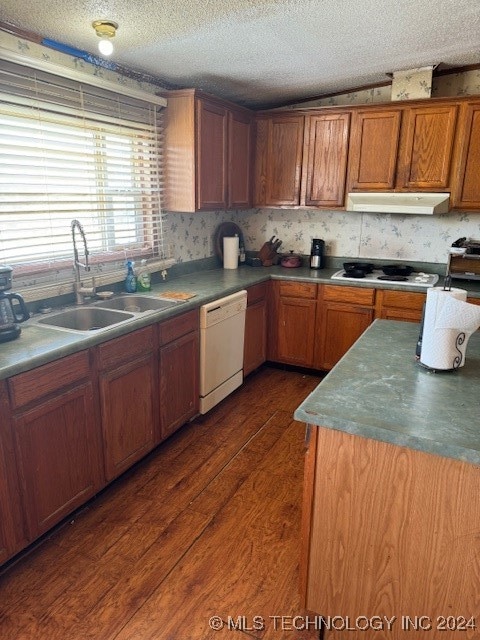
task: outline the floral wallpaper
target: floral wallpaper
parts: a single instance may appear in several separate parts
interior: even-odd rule
[[[478,213],[459,212],[433,216],[386,214],[364,214],[334,210],[313,210],[258,209],[245,211],[184,214],[174,213],[166,214],[166,230],[172,245],[173,257],[177,263],[214,256],[213,236],[216,228],[223,221],[234,221],[243,232],[246,251],[258,251],[264,242],[275,235],[282,240],[281,252],[294,251],[306,255],[310,253],[312,237],[325,239],[327,255],[341,257],[380,259],[393,259],[446,264],[448,249],[456,239],[465,236],[480,240],[480,217]]]
[[[215,212],[182,213],[165,213],[163,227],[170,247],[169,254],[178,263],[207,258],[215,255],[213,238],[217,226],[223,222],[232,221],[238,224],[238,215],[231,211],[213,211]]]
[[[433,216],[386,214],[361,214],[353,212],[320,210],[284,210],[262,209],[237,214],[236,221],[244,233],[246,250],[258,250],[264,241],[275,235],[282,240],[282,250],[310,254],[311,238],[321,238],[325,240],[328,255],[332,256],[405,260],[438,263],[446,263],[448,249],[458,237],[480,238],[480,214],[461,212]]]
[[[126,69],[121,72],[115,71],[115,64],[97,57],[98,64],[94,64],[79,56],[70,55],[0,30],[0,47],[27,57],[37,59],[77,71],[80,71],[85,74],[105,79],[121,86],[128,86],[153,94],[159,91],[160,85],[149,76],[134,72],[130,72],[130,77],[125,74]]]
[[[432,89],[432,76],[433,66],[423,68],[413,69],[409,71],[401,71],[393,73],[391,89],[391,97],[392,101],[397,101],[430,98]]]
[[[283,109],[298,109],[321,106],[328,106],[381,103],[389,102],[395,99],[413,99],[430,97],[450,97],[470,95],[480,95],[480,69],[457,73],[451,73],[431,78],[421,77],[421,74],[405,72],[402,79],[402,87],[398,81],[394,86],[395,96],[392,95],[392,83],[387,83],[383,86],[341,94],[299,103],[289,106]],[[401,77],[399,72],[397,80]]]

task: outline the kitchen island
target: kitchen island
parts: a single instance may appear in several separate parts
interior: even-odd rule
[[[327,638],[359,637],[398,640],[405,638],[478,638],[480,619],[480,406],[478,393],[480,378],[480,334],[472,335],[467,349],[465,366],[454,372],[431,373],[415,361],[414,354],[419,325],[377,319],[297,410],[294,418],[307,423],[308,446],[305,471],[301,583],[305,606],[325,618]],[[377,616],[383,626],[374,628]]]

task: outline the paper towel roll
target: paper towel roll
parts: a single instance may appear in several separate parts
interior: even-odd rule
[[[427,292],[427,296],[425,309],[420,360],[423,365],[433,369],[442,370],[456,369],[464,365],[466,347],[470,336],[480,324],[480,307],[466,302],[467,294],[465,290],[453,288],[447,291],[442,288],[430,288]]]
[[[233,237],[223,237],[223,263],[224,269],[238,269],[239,251],[239,239],[238,235]]]

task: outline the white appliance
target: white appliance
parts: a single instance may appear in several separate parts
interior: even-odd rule
[[[440,277],[436,274],[428,274],[421,272],[414,272],[407,276],[386,276],[382,270],[375,270],[361,278],[349,276],[347,272],[342,269],[331,276],[332,280],[352,281],[364,283],[386,283],[390,282],[395,285],[416,286],[424,288],[427,287],[433,287],[438,281]]]
[[[386,192],[382,193],[376,192],[356,192],[348,194],[347,201],[346,210],[369,213],[393,213],[406,214],[429,215],[444,213],[448,213],[449,209],[449,193],[429,193]]]
[[[200,413],[204,414],[226,397],[243,383],[243,363],[245,318],[247,302],[247,290],[243,290],[202,306],[200,310]]]

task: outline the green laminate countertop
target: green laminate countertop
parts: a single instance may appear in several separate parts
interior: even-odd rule
[[[159,296],[166,291],[177,291],[196,294],[193,298],[170,309],[146,314],[137,314],[134,320],[97,332],[81,333],[39,326],[36,316],[21,325],[21,334],[19,338],[10,342],[0,343],[0,379],[6,378],[128,333],[134,330],[175,316],[221,297],[258,283],[272,279],[277,279],[343,286],[373,287],[371,283],[329,280],[339,267],[330,269],[312,270],[307,267],[293,268],[285,268],[280,266],[264,267],[251,267],[246,265],[234,270],[225,270],[221,268],[203,269],[175,277],[168,277],[164,283],[154,285],[150,295]],[[379,283],[376,288],[419,291],[426,292],[426,288],[411,288],[393,283]],[[469,295],[480,298],[480,281],[464,283],[468,286]]]
[[[417,364],[414,355],[419,329],[417,324],[387,320],[376,320],[297,409],[294,415],[295,419],[313,425],[335,429],[356,435],[480,465],[480,332],[471,336],[466,352],[465,365],[455,371],[434,373]]]

